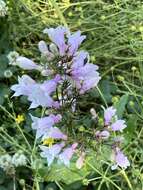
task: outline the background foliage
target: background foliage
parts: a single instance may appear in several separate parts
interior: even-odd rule
[[[46,27],[57,26],[61,24],[66,25],[73,31],[80,30],[87,35],[87,39],[82,48],[89,50],[91,58],[91,62],[95,63],[99,66],[101,74],[103,78],[99,86],[101,94],[97,93],[94,89],[86,98],[80,100],[82,106],[84,101],[83,113],[87,114],[91,106],[97,108],[99,107],[99,103],[103,103],[107,102],[109,105],[113,103],[118,109],[119,115],[124,114],[129,127],[125,130],[126,143],[125,150],[131,161],[131,167],[127,170],[126,175],[121,171],[113,172],[106,166],[99,170],[93,166],[93,172],[89,173],[87,168],[82,171],[82,177],[74,171],[72,167],[70,172],[61,168],[57,169],[57,181],[53,182],[45,182],[40,184],[40,190],[59,190],[57,189],[82,190],[102,190],[106,189],[113,190],[117,189],[122,190],[126,189],[139,190],[143,189],[143,156],[142,143],[143,134],[142,130],[143,118],[143,20],[143,2],[139,0],[90,0],[86,1],[82,0],[61,0],[57,1],[53,0],[8,0],[7,3],[9,9],[6,17],[0,19],[0,104],[10,111],[14,108],[15,114],[24,114],[25,120],[22,126],[28,135],[31,130],[29,118],[26,112],[28,106],[25,99],[15,100],[13,107],[9,88],[11,84],[15,83],[17,79],[17,75],[23,74],[18,68],[12,68],[8,65],[7,54],[12,50],[16,50],[22,55],[32,58],[38,56],[37,45],[38,41],[45,38],[41,31]],[[3,110],[0,110],[0,119],[1,127],[4,127],[15,140],[21,142],[20,146],[25,146],[15,128],[15,124]],[[22,178],[26,180],[26,189],[31,189],[31,170],[26,168],[18,168],[16,180],[17,189],[24,189]],[[13,177],[6,174],[0,170],[0,190],[13,190]],[[0,137],[1,155],[5,149],[10,152],[14,151],[7,142]],[[14,74],[11,78],[7,78],[6,71],[9,70]],[[87,115],[83,123],[86,123],[86,126],[90,126]],[[48,181],[52,181],[52,173],[48,177]],[[43,173],[49,169],[43,167]],[[79,179],[79,182],[74,182],[74,179]],[[31,135],[28,140],[33,140]],[[61,181],[58,183],[59,177]],[[88,102],[90,99],[91,105]],[[92,166],[88,165],[89,169]]]

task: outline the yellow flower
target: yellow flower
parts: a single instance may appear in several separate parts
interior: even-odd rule
[[[19,124],[24,121],[24,116],[19,114],[16,118],[15,121],[17,121],[15,122]]]
[[[43,145],[48,145],[50,147],[53,145],[54,141],[54,139],[52,138],[48,138],[43,140]]]

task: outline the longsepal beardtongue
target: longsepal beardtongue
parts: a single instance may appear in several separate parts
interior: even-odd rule
[[[79,139],[76,139],[76,134],[72,139],[69,123],[65,120],[65,115],[77,113],[76,107],[78,104],[78,97],[82,96],[94,87],[95,89],[101,79],[97,65],[90,63],[89,54],[83,50],[79,50],[81,43],[85,40],[86,36],[81,34],[81,31],[71,33],[69,29],[63,26],[59,26],[56,28],[47,28],[42,31],[48,37],[51,42],[48,44],[42,40],[38,43],[38,47],[40,54],[40,59],[30,59],[20,55],[16,52],[12,52],[7,56],[11,65],[15,65],[29,73],[38,72],[42,75],[40,80],[31,78],[28,74],[23,75],[18,77],[18,84],[13,85],[11,89],[15,93],[12,95],[17,97],[22,95],[27,97],[27,99],[30,103],[29,109],[35,109],[38,107],[48,111],[48,115],[44,112],[41,118],[33,115],[35,114],[30,115],[32,122],[32,128],[35,135],[36,142],[39,143],[40,140],[39,148],[41,157],[46,158],[49,166],[56,161],[59,164],[63,164],[68,167],[70,167],[70,162],[74,155],[77,157],[76,167],[79,169],[83,168],[87,153],[86,148],[83,148]],[[110,107],[104,111],[104,125],[102,129],[97,129],[92,136],[99,142],[107,141],[113,137],[112,133],[121,132],[127,127],[124,120],[118,119],[116,113],[116,108]],[[123,156],[122,152],[117,145],[117,142],[113,141],[111,148],[114,152],[114,163],[118,166],[125,168],[129,165],[127,158]],[[95,123],[98,119],[98,113],[93,109],[91,109],[92,119]]]

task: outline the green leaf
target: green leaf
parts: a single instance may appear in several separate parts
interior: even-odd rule
[[[127,94],[125,95],[123,95],[120,99],[118,103],[117,101],[117,104],[115,106],[117,110],[117,114],[118,118],[122,118],[123,112],[125,111],[125,107],[128,102],[129,95]]]
[[[125,132],[125,139],[128,144],[131,140],[133,136],[137,126],[137,123],[138,119],[136,115],[135,114],[131,114],[130,113],[129,118],[127,122],[127,127],[124,132]]]
[[[100,89],[104,97],[108,104],[109,103],[110,103],[112,98],[112,94],[114,94],[116,92],[117,88],[118,87],[113,84],[108,80],[102,80],[100,84]]]

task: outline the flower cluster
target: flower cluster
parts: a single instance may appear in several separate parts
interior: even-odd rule
[[[104,110],[104,127],[102,131],[97,131],[96,134],[97,139],[101,139],[105,140],[109,139],[110,135],[113,134],[115,135],[115,132],[122,132],[124,128],[126,128],[127,127],[124,120],[118,119],[118,117],[116,113],[117,112],[115,108],[111,107],[110,107]],[[113,152],[111,158],[111,160],[115,163],[112,167],[112,169],[116,169],[119,165],[122,168],[126,169],[130,164],[127,158],[120,149],[119,146],[122,143],[123,139],[123,138],[119,136],[115,136],[113,140],[112,151]],[[93,111],[92,112],[93,114]]]
[[[36,108],[39,106],[46,108],[51,109],[51,114],[45,117],[39,118],[31,115],[32,123],[32,127],[36,132],[36,139],[41,139],[44,143],[39,147],[42,151],[41,156],[47,158],[48,164],[49,166],[56,158],[60,162],[64,163],[67,166],[69,166],[70,160],[76,149],[78,145],[75,141],[72,145],[68,145],[68,138],[56,125],[61,121],[62,117],[58,112],[67,102],[71,102],[71,107],[72,111],[76,101],[74,98],[75,94],[82,94],[89,90],[97,85],[100,79],[99,73],[97,72],[98,68],[96,65],[89,63],[89,56],[87,52],[83,51],[78,51],[78,48],[85,38],[80,31],[71,34],[69,30],[62,26],[55,28],[45,29],[43,32],[48,35],[52,43],[47,45],[45,41],[40,41],[38,45],[39,50],[41,54],[41,64],[38,64],[31,60],[25,57],[21,56],[16,52],[11,52],[8,56],[9,64],[18,66],[23,69],[28,70],[36,70],[42,73],[40,75],[47,77],[42,83],[38,83],[29,76],[28,75],[24,75],[18,78],[18,84],[13,85],[11,88],[14,92],[13,96],[18,96],[25,95],[31,103],[30,108]],[[55,115],[52,110],[57,110]],[[56,94],[58,96],[55,98]]]
[[[34,61],[25,57],[21,56],[16,52],[12,52],[7,56],[11,65],[15,65],[26,70],[35,70],[41,73],[42,77],[46,77],[44,81],[37,82],[28,75],[23,75],[18,78],[18,84],[13,85],[11,88],[14,92],[13,96],[18,96],[25,95],[31,103],[30,108],[36,108],[40,106],[47,109],[49,114],[40,118],[31,115],[32,123],[32,129],[36,131],[36,139],[39,139],[44,143],[39,146],[42,151],[40,155],[45,158],[46,157],[49,167],[56,159],[58,163],[62,163],[67,166],[69,166],[71,158],[76,151],[78,153],[79,157],[76,163],[77,168],[81,168],[83,165],[85,157],[85,151],[78,149],[79,143],[71,139],[61,130],[66,127],[58,127],[63,125],[62,122],[63,115],[65,111],[64,108],[68,108],[68,112],[75,112],[76,108],[76,102],[78,96],[87,92],[98,85],[100,78],[98,71],[98,66],[89,62],[89,54],[85,51],[79,49],[79,47],[86,37],[79,31],[72,33],[65,27],[60,26],[56,28],[45,29],[43,33],[48,35],[51,42],[48,46],[45,41],[41,41],[38,43],[38,47],[41,54],[41,64],[38,64]],[[100,131],[96,131],[95,138],[106,140],[110,137],[111,133],[120,132],[126,127],[125,121],[117,118],[116,111],[113,107],[110,107],[104,111],[104,129]],[[114,168],[118,166],[125,168],[129,166],[129,162],[120,149],[118,145],[120,141],[114,139],[115,142],[113,148],[114,153],[112,157],[115,163]],[[96,121],[97,115],[94,109],[91,110],[92,118]]]

